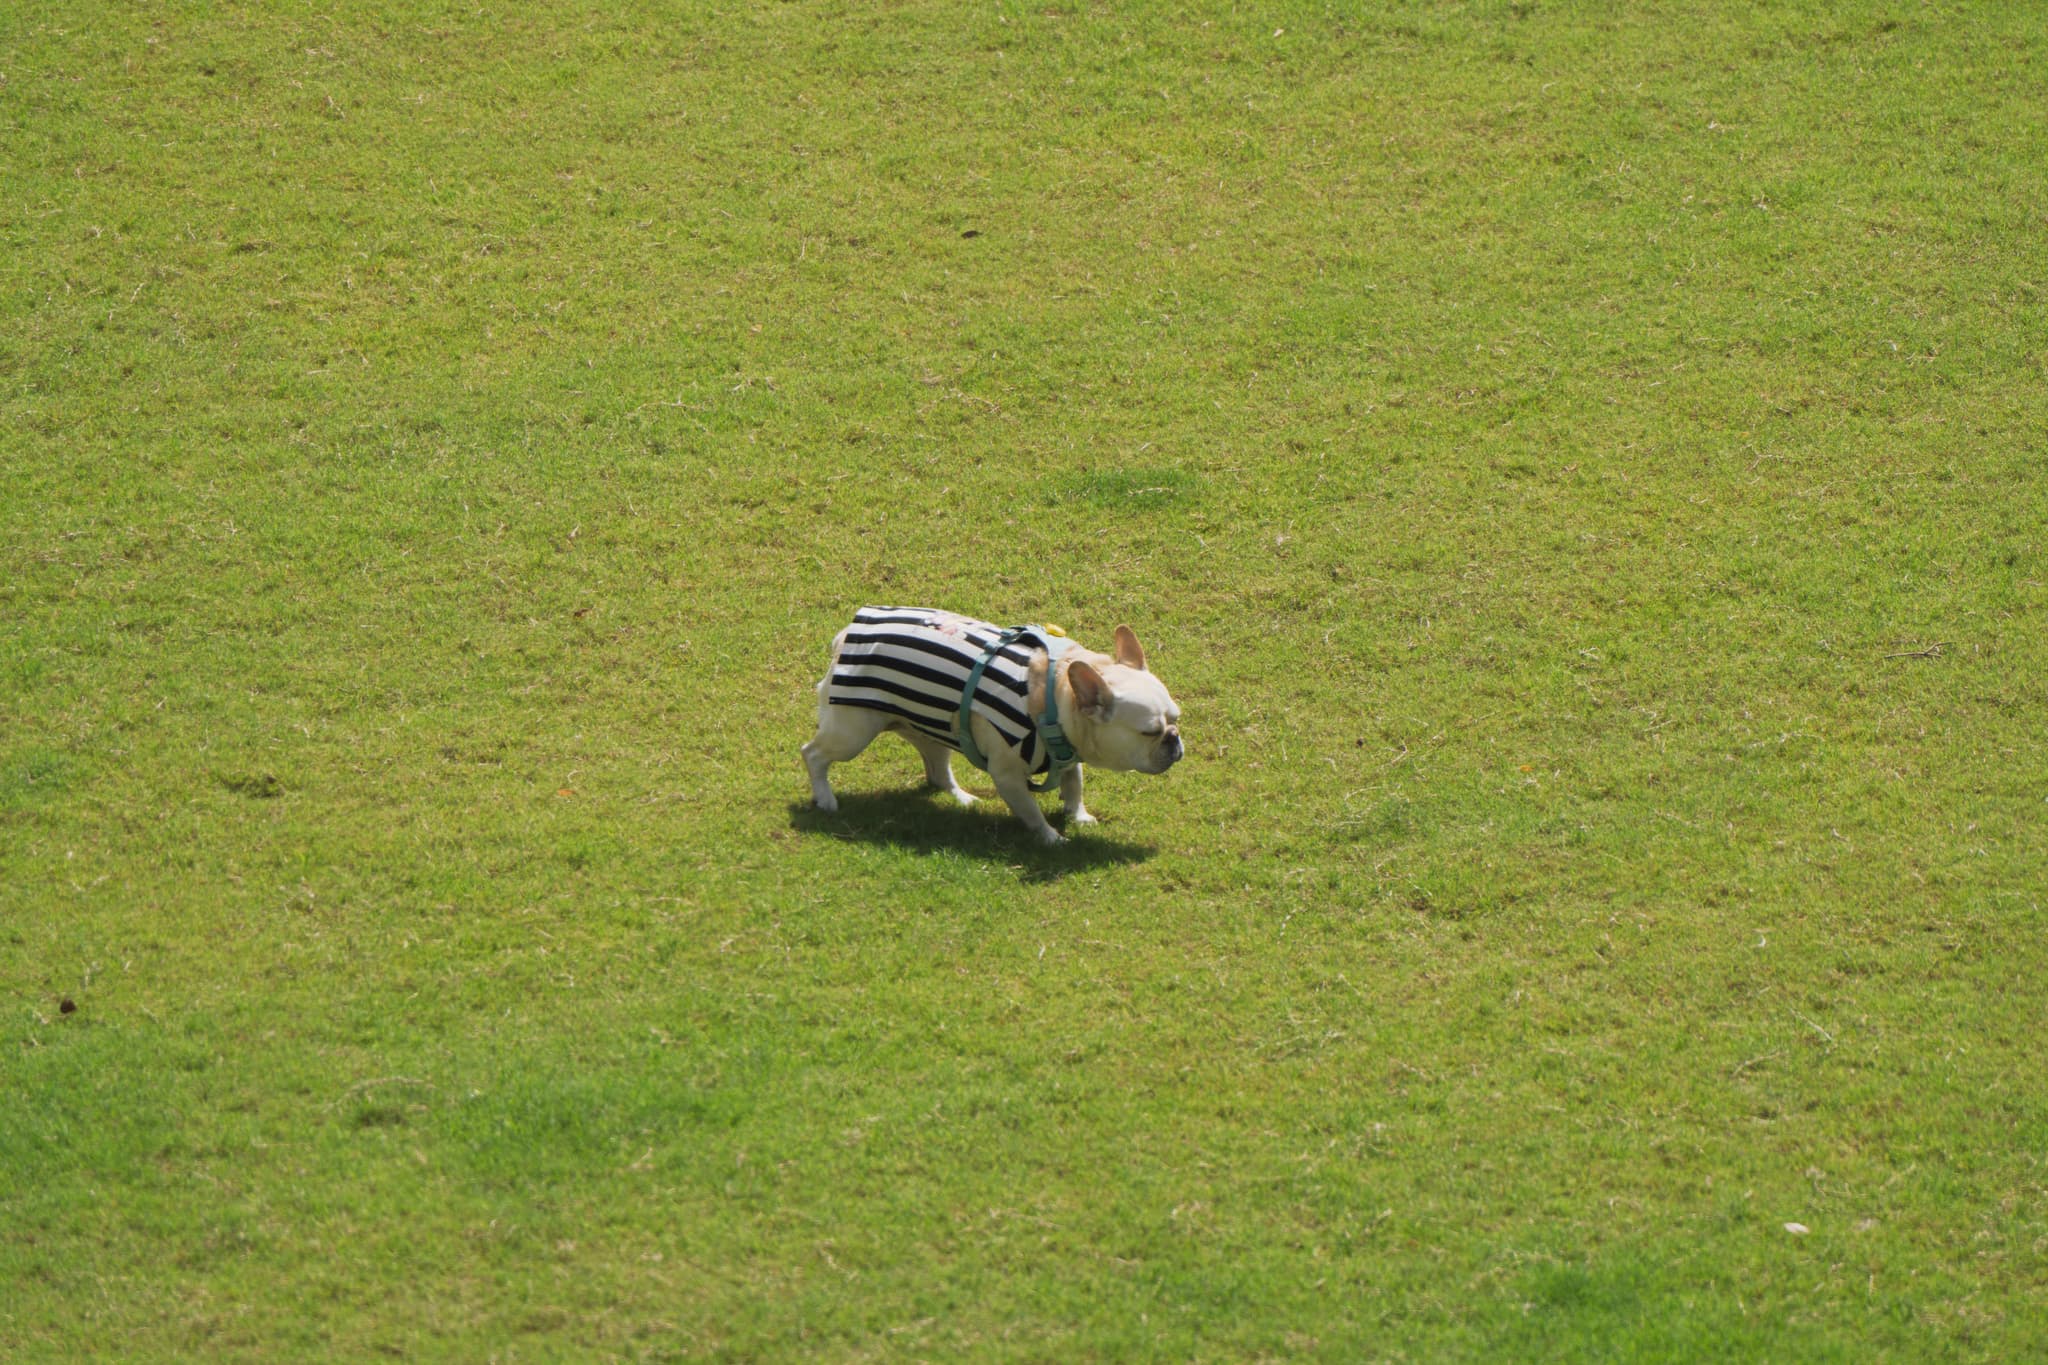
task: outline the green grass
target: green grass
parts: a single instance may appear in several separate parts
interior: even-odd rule
[[[33,0],[0,11],[0,1354],[10,1358],[2019,1360],[2048,1348],[2047,1017],[2048,457],[2048,25],[2032,8],[1933,4],[1213,6],[142,5],[95,12]],[[1058,623],[1095,646],[1129,620],[1183,706],[1191,758],[1166,778],[1098,777],[1095,830],[1044,853],[992,801],[969,813],[915,791],[916,756],[892,740],[835,773],[845,809],[811,812],[798,756],[831,633],[870,600]]]

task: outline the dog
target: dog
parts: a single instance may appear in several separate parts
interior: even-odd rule
[[[832,765],[856,757],[882,732],[900,733],[919,751],[929,784],[967,806],[975,800],[954,778],[950,758],[957,751],[985,770],[1010,808],[1046,846],[1063,842],[1032,795],[1057,783],[1068,827],[1095,823],[1083,803],[1083,763],[1111,770],[1164,773],[1184,756],[1179,706],[1148,668],[1144,651],[1128,625],[1116,627],[1114,656],[1080,648],[1054,629],[1033,626],[1006,628],[944,611],[921,608],[863,607],[832,642],[830,667],[818,686],[818,732],[801,750],[818,810],[838,809],[827,775]]]

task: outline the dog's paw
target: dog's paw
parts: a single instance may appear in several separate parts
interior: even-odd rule
[[[1055,847],[1068,841],[1057,831],[1048,827],[1039,836],[1041,844],[1046,847]]]
[[[835,813],[839,807],[836,796],[828,791],[821,794],[814,794],[814,805],[819,811],[827,813]]]
[[[1069,825],[1090,825],[1098,823],[1098,818],[1084,808],[1067,813],[1066,819]]]

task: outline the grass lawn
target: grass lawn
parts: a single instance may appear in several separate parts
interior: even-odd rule
[[[2021,1360],[2048,1352],[2048,203],[2048,21],[2033,5],[1111,4],[71,4],[17,0],[0,11],[0,1357],[61,1359]],[[813,812],[799,758],[831,634],[869,601],[1056,623],[1098,648],[1127,620],[1182,704],[1190,758],[1164,778],[1097,774],[1093,828],[1046,852],[993,800],[966,812],[919,790],[917,756],[894,738],[833,773],[843,810]]]

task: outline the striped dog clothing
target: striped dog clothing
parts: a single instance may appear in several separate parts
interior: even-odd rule
[[[957,724],[962,695],[972,670],[1005,633],[999,626],[947,612],[923,608],[863,607],[843,637],[827,688],[826,703],[882,711],[903,721],[920,733],[960,752]],[[991,723],[1004,744],[1018,751],[1032,776],[1046,773],[1052,760],[1029,714],[1028,671],[1035,651],[1028,641],[1017,640],[994,652],[976,685],[971,711]]]

